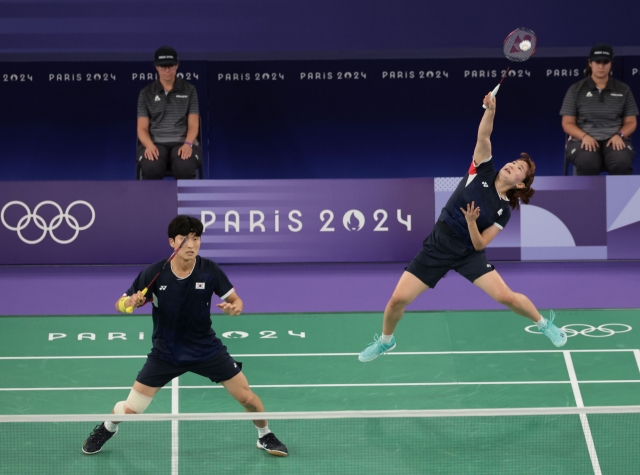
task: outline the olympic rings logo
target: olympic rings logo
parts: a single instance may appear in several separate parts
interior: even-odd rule
[[[593,338],[600,338],[609,337],[619,333],[626,333],[632,330],[631,325],[616,323],[611,323],[607,324],[603,324],[597,327],[586,324],[570,324],[566,325],[561,328],[567,335],[568,338],[580,335]],[[541,334],[536,325],[532,325],[525,328],[525,331],[535,334]]]
[[[11,231],[16,231],[21,240],[27,244],[36,244],[41,242],[46,236],[48,232],[52,239],[59,244],[68,244],[74,241],[77,237],[80,231],[88,229],[95,222],[95,211],[91,204],[82,200],[78,200],[73,202],[63,211],[61,206],[49,199],[38,204],[35,208],[32,213],[26,204],[20,201],[12,201],[6,204],[2,209],[0,213],[0,218],[4,226]],[[12,205],[22,206],[27,214],[20,219],[15,227],[8,224],[5,219],[5,211]],[[77,205],[85,205],[91,212],[91,219],[88,224],[81,226],[76,218],[70,214],[71,209]],[[29,240],[24,237],[21,232],[29,225],[32,219],[37,227],[43,231],[42,235],[37,239],[33,240]],[[38,215],[38,211],[45,205],[52,205],[57,209],[59,214],[53,218],[48,225],[42,217]],[[53,232],[62,224],[63,219],[70,228],[75,231],[74,235],[70,238],[66,240],[58,239]]]

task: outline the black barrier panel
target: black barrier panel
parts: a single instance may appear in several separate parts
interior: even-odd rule
[[[537,161],[539,175],[558,175],[562,173],[564,139],[559,112],[567,87],[583,78],[586,58],[535,58],[525,63],[510,63],[504,59],[377,60],[245,62],[216,62],[209,65],[211,132],[211,153],[216,165],[214,178],[267,178],[457,176],[465,173],[474,149],[478,125],[483,113],[481,97],[497,85],[506,66],[513,66],[498,95],[498,110],[493,137],[495,159],[502,163],[526,151]],[[621,62],[616,61],[615,75],[620,78]]]
[[[296,178],[458,176],[466,171],[474,146],[478,123],[482,115],[481,96],[497,84],[509,61],[490,59],[193,62],[182,62],[179,72],[198,89],[205,149],[205,178]],[[136,106],[139,90],[155,78],[151,62],[52,62],[44,63],[0,63],[0,85],[3,101],[0,123],[0,180],[50,180],[54,179],[117,180],[134,178]],[[587,58],[534,58],[524,63],[515,63],[498,96],[498,112],[493,140],[496,161],[502,163],[526,150],[538,163],[538,175],[562,175],[564,136],[560,124],[559,109],[568,86],[581,79]],[[640,57],[616,58],[613,75],[626,81],[640,98]]]
[[[629,56],[623,58],[624,68],[623,74],[624,82],[630,86],[635,96],[636,102],[640,101],[640,56]]]
[[[2,144],[1,179],[15,180],[81,179],[85,180],[130,179],[135,178],[135,160],[137,101],[140,90],[155,79],[156,71],[150,62],[132,62],[0,63],[0,81],[3,99],[2,113],[0,117],[0,140]],[[180,65],[178,73],[197,88],[204,131],[208,129],[206,62],[185,62]],[[208,161],[205,152],[205,167]]]

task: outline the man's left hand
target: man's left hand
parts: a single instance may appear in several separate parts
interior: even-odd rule
[[[185,160],[191,157],[192,153],[192,147],[186,144],[183,144],[178,151],[178,154],[181,159]]]
[[[235,304],[230,304],[232,303],[224,302],[226,303],[221,303],[217,304],[217,308],[218,307],[226,314],[232,316],[236,316],[240,315],[241,311],[239,308],[237,308]]]
[[[619,135],[615,134],[607,143],[607,147],[612,145],[613,150],[620,151],[618,150],[623,150],[626,146],[623,139]]]

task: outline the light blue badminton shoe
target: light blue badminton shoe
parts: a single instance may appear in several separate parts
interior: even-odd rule
[[[550,312],[550,318],[546,320],[545,326],[539,330],[540,332],[549,338],[553,344],[557,347],[561,347],[565,345],[567,341],[567,336],[566,332],[557,327],[553,322],[555,318],[555,313],[552,309]]]
[[[381,341],[381,340],[376,333],[374,336],[374,341],[365,349],[360,353],[358,359],[362,362],[368,362],[373,360],[379,356],[383,355],[392,350],[396,347],[395,337],[393,337],[389,343],[385,343]]]

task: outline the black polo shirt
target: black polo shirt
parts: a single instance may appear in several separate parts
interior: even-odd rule
[[[188,128],[188,122],[187,118],[189,114],[199,114],[197,91],[195,87],[182,79],[176,78],[173,89],[167,94],[159,81],[155,81],[144,88],[140,93],[138,101],[138,117],[148,117],[150,121],[150,135],[153,142],[158,143],[185,142]]]
[[[511,212],[509,201],[501,198],[494,183],[499,172],[494,167],[493,161],[490,157],[477,166],[472,162],[467,173],[449,199],[446,205],[442,210],[439,220],[444,222],[455,235],[465,242],[469,250],[475,250],[470,235],[467,222],[460,208],[466,209],[467,205],[474,202],[476,207],[480,207],[481,211],[476,223],[480,234],[489,227],[493,225],[502,230],[507,224],[510,218]]]
[[[630,88],[622,82],[610,77],[605,88],[600,92],[590,76],[570,86],[566,94],[559,115],[576,117],[576,123],[579,128],[597,140],[607,140],[622,128],[623,117],[638,115],[639,111]]]
[[[211,300],[214,293],[223,300],[233,293],[234,289],[227,276],[216,263],[208,259],[197,256],[195,265],[191,274],[185,278],[178,278],[173,272],[170,265],[166,266],[155,281],[149,288],[147,295],[152,297],[153,337],[153,350],[161,360],[175,365],[200,363],[210,358],[218,352],[222,345],[212,328],[211,313]],[[152,265],[141,272],[126,293],[129,297],[144,288],[162,268],[166,259]]]

